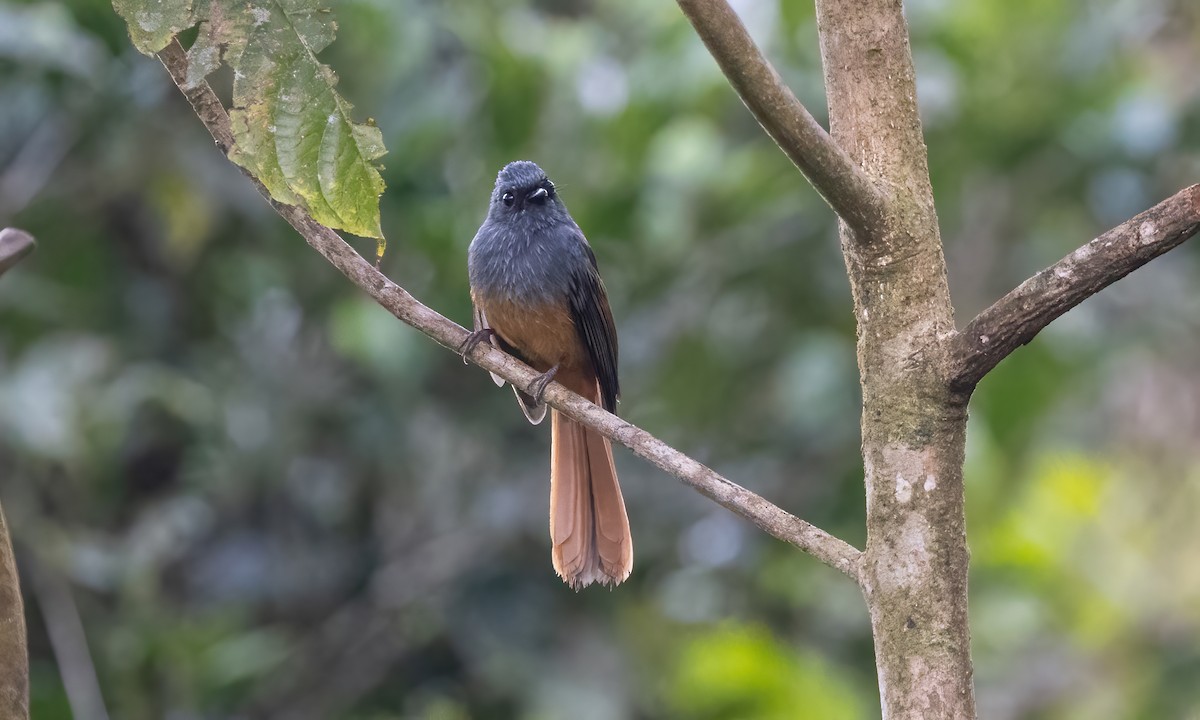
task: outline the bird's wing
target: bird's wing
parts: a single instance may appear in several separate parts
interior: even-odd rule
[[[584,245],[591,265],[577,272],[573,278],[569,301],[571,314],[577,330],[587,350],[598,378],[604,407],[610,412],[615,412],[617,399],[620,394],[618,375],[618,343],[616,331],[605,288],[599,274],[594,254],[584,239]]]

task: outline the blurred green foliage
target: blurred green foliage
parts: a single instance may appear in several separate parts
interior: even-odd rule
[[[864,702],[858,698],[855,687],[827,669],[824,659],[812,653],[799,653],[782,645],[762,629],[718,627],[685,645],[669,694],[671,718],[743,718],[750,720],[853,718],[868,717]]]
[[[0,221],[33,231],[41,250],[0,282],[0,492],[27,581],[35,718],[70,717],[63,676],[95,673],[111,718],[440,718],[875,717],[877,694],[866,611],[851,584],[624,454],[617,457],[639,552],[632,579],[613,592],[570,593],[551,573],[546,528],[548,441],[490,381],[374,306],[293,235],[218,152],[156,62],[135,52],[108,0],[0,4]],[[387,274],[451,318],[469,321],[464,258],[498,167],[515,158],[533,159],[549,171],[598,254],[622,338],[623,415],[772,500],[860,546],[864,541],[853,320],[832,215],[746,113],[672,2],[533,0],[499,3],[347,0],[337,3],[338,40],[322,53],[360,118],[375,117],[389,149],[382,204]],[[973,400],[967,464],[973,639],[982,716],[992,718],[1191,718],[1200,711],[1200,348],[1200,251],[1186,245],[1063,317],[989,376]],[[907,3],[935,188],[959,322],[1083,241],[1200,177],[1200,12],[1187,0],[914,2]],[[825,105],[812,4],[788,1],[736,5],[784,77],[818,116]],[[228,98],[233,77],[218,72],[212,82]],[[85,638],[51,631],[81,620]]]

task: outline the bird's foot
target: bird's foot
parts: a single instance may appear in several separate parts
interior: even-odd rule
[[[550,382],[553,380],[559,369],[559,365],[555,365],[547,371],[534,379],[530,384],[528,389],[528,393],[537,403],[541,403],[546,389]]]
[[[490,328],[482,328],[471,332],[459,349],[459,353],[463,360],[464,364],[467,364],[467,357],[481,342],[490,341],[496,334],[494,330]]]

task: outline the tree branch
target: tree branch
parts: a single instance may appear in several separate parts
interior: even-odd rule
[[[33,237],[24,231],[14,228],[2,228],[0,232],[0,277],[23,258],[35,249],[36,243]]]
[[[544,393],[546,402],[573,419],[604,434],[721,505],[747,519],[772,536],[789,543],[857,580],[861,552],[842,540],[790,514],[756,494],[732,482],[642,430],[553,382]],[[465,329],[416,300],[413,296],[382,274],[332,230],[314,221],[304,209],[276,202],[252,175],[245,173],[274,208],[320,254],[394,316],[451,350],[459,349],[469,335]],[[207,82],[187,85],[187,55],[176,40],[159,53],[159,58],[224,152],[233,145],[229,117]],[[527,387],[539,375],[534,370],[483,342],[470,354],[470,361],[520,387]]]
[[[27,632],[18,570],[8,527],[2,508],[0,508],[0,717],[17,719],[29,717],[29,685]],[[34,238],[26,232],[13,228],[0,229],[0,276],[36,248]]]
[[[737,15],[725,0],[678,0],[679,5],[735,90],[762,127],[799,169],[828,204],[855,232],[856,237],[864,241],[882,228],[885,215],[885,199],[861,167],[835,142],[794,95],[756,45]]]
[[[1048,268],[1036,274],[982,312],[951,339],[949,347],[952,366],[951,387],[960,392],[968,392],[1002,360],[1018,347],[1027,343],[1051,322],[1086,299],[1157,257],[1176,247],[1200,230],[1200,185],[1192,185],[1148,210],[1099,236]]]
[[[73,717],[94,720],[109,720],[108,714],[82,620],[68,580],[54,567],[38,559],[35,553],[29,565],[31,584],[39,607],[71,712]]]
[[[2,508],[0,508],[0,717],[20,720],[29,718],[29,685],[27,631],[22,597],[17,566],[8,527]]]

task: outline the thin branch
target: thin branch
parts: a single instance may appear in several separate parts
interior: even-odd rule
[[[732,482],[641,429],[608,412],[554,382],[546,390],[545,401],[571,418],[604,434],[721,505],[746,518],[772,536],[791,544],[857,580],[861,552],[842,540],[790,514],[756,494]],[[457,350],[467,339],[468,331],[423,304],[376,269],[336,233],[312,219],[304,209],[272,200],[262,184],[246,173],[271,205],[313,248],[388,311],[448,349]],[[187,83],[187,57],[181,46],[174,41],[158,55],[174,81],[179,86],[217,142],[227,152],[233,143],[228,114],[205,81],[190,87]],[[473,350],[470,361],[520,387],[528,387],[538,374],[522,363],[485,343]]]
[[[9,530],[2,508],[0,508],[0,717],[19,719],[29,717],[29,685],[27,631],[18,571]],[[0,276],[32,251],[36,245],[33,237],[24,231],[13,228],[2,228],[0,232]]]
[[[36,243],[33,237],[24,231],[14,228],[0,229],[0,277],[23,258],[35,249]]]
[[[852,228],[859,239],[866,240],[882,229],[885,215],[885,199],[866,173],[829,135],[783,82],[778,73],[758,48],[735,12],[725,0],[678,0],[679,5],[735,90],[763,128],[793,162],[837,214]]]
[[[46,113],[39,121],[34,131],[21,144],[21,148],[0,176],[0,218],[13,217],[31,202],[50,180],[56,170],[80,136],[77,124],[64,118],[65,112],[60,109],[55,109]]]
[[[32,587],[39,606],[73,718],[93,720],[109,720],[96,669],[88,644],[85,629],[68,581],[58,570],[34,556],[30,563]]]
[[[27,631],[17,566],[7,523],[2,509],[0,509],[0,717],[18,720],[27,720],[29,716],[29,685]]]
[[[1181,244],[1200,230],[1200,185],[1192,185],[1148,210],[1099,236],[1048,268],[1036,274],[982,312],[951,339],[949,347],[952,366],[951,387],[958,391],[968,391],[1001,361],[1018,347],[1027,343],[1052,321],[1091,296],[1157,257]]]

